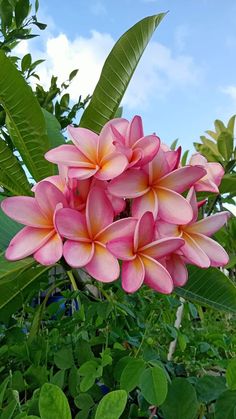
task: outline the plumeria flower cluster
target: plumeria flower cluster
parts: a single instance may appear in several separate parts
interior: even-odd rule
[[[135,116],[130,122],[122,118],[113,119],[106,124],[99,135],[87,129],[69,126],[68,131],[73,144],[66,144],[46,152],[46,159],[58,165],[59,175],[49,177],[33,186],[34,197],[19,196],[6,198],[2,204],[2,209],[7,215],[25,226],[11,241],[6,252],[6,259],[17,260],[32,255],[41,265],[53,265],[63,257],[71,268],[84,268],[90,276],[101,282],[112,282],[120,277],[120,261],[122,261],[121,276],[122,287],[127,292],[136,292],[143,283],[161,293],[170,294],[175,286],[183,286],[187,280],[186,264],[192,264],[204,268],[211,266],[224,266],[228,261],[228,256],[224,249],[210,237],[227,222],[228,212],[223,212],[198,220],[198,209],[201,204],[197,202],[196,192],[201,191],[218,192],[218,187],[224,173],[221,165],[217,163],[208,163],[205,158],[198,153],[192,156],[188,165],[181,167],[180,162],[181,149],[172,152],[155,134],[144,136],[141,117]]]

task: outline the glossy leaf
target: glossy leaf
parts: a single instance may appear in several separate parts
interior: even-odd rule
[[[175,378],[172,382],[168,390],[168,394],[164,404],[161,407],[165,419],[195,419],[197,414],[198,408],[198,403],[195,389],[186,379],[182,378]]]
[[[157,15],[151,16],[143,19],[136,24],[120,37],[107,58],[103,67],[101,75],[93,94],[91,101],[83,114],[80,122],[80,126],[90,129],[95,132],[99,133],[105,123],[114,117],[133,74],[142,55],[153,33],[165,15],[165,12]]]
[[[214,268],[203,269],[193,266],[188,266],[189,278],[187,284],[183,287],[175,289],[175,292],[180,296],[186,299],[200,304],[204,306],[209,306],[216,309],[236,313],[236,286],[231,280],[218,269]]]
[[[144,398],[151,404],[158,406],[164,402],[167,395],[167,377],[164,371],[161,367],[156,366],[148,369],[143,372],[140,378],[140,386],[141,392]]]
[[[72,418],[70,409],[68,401],[65,395],[61,389],[57,386],[49,383],[45,383],[42,387],[40,392],[39,403],[39,410],[41,419],[70,419]]]
[[[102,398],[98,405],[97,411],[96,412],[95,419],[119,419],[125,408],[127,401],[127,394],[125,390],[117,390],[109,393]]]
[[[46,127],[43,115],[40,106],[31,89],[14,65],[1,50],[0,53],[0,102],[7,114],[7,125],[12,140],[15,146],[18,150],[24,162],[34,179],[38,181],[53,174],[53,165],[46,161],[44,157],[45,152],[49,150],[49,143],[46,131]]]

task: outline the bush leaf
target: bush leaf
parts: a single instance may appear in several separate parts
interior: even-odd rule
[[[65,395],[61,389],[57,386],[53,384],[45,383],[42,387],[40,392],[39,403],[39,410],[41,419],[72,419],[71,413],[68,401]]]
[[[96,412],[95,419],[119,419],[125,408],[127,401],[127,394],[125,390],[117,390],[109,393],[102,398],[98,405],[97,411]]]

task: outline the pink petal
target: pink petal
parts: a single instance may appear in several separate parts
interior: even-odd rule
[[[128,128],[127,137],[129,140],[129,146],[132,146],[136,141],[144,136],[142,121],[141,117],[137,115],[135,115],[131,121]]]
[[[47,181],[43,181],[37,184],[35,191],[35,197],[38,204],[42,211],[48,219],[53,218],[54,211],[55,211],[57,204],[61,203],[64,207],[68,206],[66,199],[63,193],[53,184]]]
[[[189,191],[186,198],[190,204],[192,208],[193,214],[192,220],[191,221],[192,223],[196,221],[198,217],[198,205],[197,201],[196,194],[194,187],[191,187]]]
[[[144,165],[150,162],[154,158],[158,151],[160,146],[160,139],[155,135],[150,135],[139,139],[133,146],[133,149],[140,149],[142,152],[142,157],[140,163],[139,161],[139,165]]]
[[[212,239],[208,237],[201,234],[192,234],[192,237],[200,248],[204,251],[209,258],[212,266],[223,266],[227,264],[229,260],[229,256],[228,255],[221,245]]]
[[[55,217],[55,224],[58,231],[61,236],[74,241],[90,241],[86,223],[86,219],[84,215],[77,211],[73,209],[67,208],[63,208],[58,210]]]
[[[28,227],[25,227],[17,233],[10,242],[5,254],[6,258],[9,260],[18,260],[26,257],[32,254],[38,250],[42,246],[55,234],[55,230],[51,228],[52,229]]]
[[[155,182],[165,175],[170,171],[168,162],[164,151],[160,148],[159,149],[156,155],[153,160],[149,163],[149,174],[150,184]]]
[[[102,160],[100,164],[100,168],[96,174],[95,177],[100,180],[108,180],[113,179],[123,173],[128,164],[128,161],[126,157],[120,153],[116,151],[110,154],[109,154],[104,158]]]
[[[194,189],[199,192],[204,191],[208,192],[219,193],[219,190],[215,183],[212,180],[208,179],[200,179],[199,181],[194,184]]]
[[[113,195],[118,197],[127,198],[135,198],[144,194],[150,189],[148,176],[143,170],[139,169],[129,169],[115,179],[110,182],[108,186],[108,191]]]
[[[95,243],[95,247],[94,254],[90,262],[86,266],[87,271],[91,276],[99,281],[108,283],[115,281],[119,277],[120,269],[119,264],[117,260],[105,247],[105,246],[99,243]]]
[[[106,227],[96,236],[96,240],[97,240],[102,243],[105,244],[109,241],[125,237],[133,237],[137,221],[135,218],[129,217],[127,218],[118,220],[114,222]]]
[[[86,220],[88,229],[90,236],[94,238],[106,227],[112,223],[114,215],[114,212],[111,204],[104,190],[98,187],[93,187],[90,191],[87,199],[86,208]]]
[[[87,168],[80,167],[82,168],[73,167],[69,167],[68,174],[69,178],[73,179],[86,180],[90,178],[96,174],[99,169],[98,165],[97,167],[91,166],[91,168],[87,167]]]
[[[196,166],[186,166],[181,168],[180,168],[169,173],[163,177],[158,181],[158,186],[162,187],[181,193],[185,191],[192,186],[192,185],[206,174],[206,172],[204,168]]]
[[[176,149],[178,150],[170,150],[165,152],[165,156],[168,163],[169,169],[171,171],[172,171],[178,168],[179,166],[181,155],[181,150],[182,152],[181,146]]]
[[[126,155],[129,161],[129,164],[127,168],[136,167],[140,167],[140,165],[139,163],[141,162],[143,154],[141,149],[136,149],[132,151],[133,150],[129,149],[131,153],[130,157],[127,156],[127,153]]]
[[[181,251],[187,260],[189,262],[202,268],[206,268],[210,266],[210,260],[208,256],[205,252],[199,245],[194,238],[186,233],[184,233],[183,236],[185,243],[181,248]]]
[[[163,221],[158,219],[156,222],[155,227],[155,236],[156,240],[159,239],[167,237],[181,237],[182,233],[182,231],[180,230],[178,225],[167,223]]]
[[[132,216],[139,218],[146,212],[150,210],[153,214],[154,218],[156,218],[158,213],[158,203],[157,196],[155,192],[155,190],[151,189],[149,191],[144,194],[144,195],[134,199],[132,203]]]
[[[52,265],[59,261],[61,259],[63,251],[63,245],[62,240],[56,232],[44,245],[40,247],[40,249],[35,252],[33,256],[34,256],[35,260],[39,262],[40,264],[48,266],[48,265]]]
[[[67,127],[70,137],[77,148],[85,155],[88,160],[92,162],[96,162],[97,158],[97,150],[98,140],[99,138],[97,134],[89,130],[89,129],[78,127],[77,128],[70,125]]]
[[[114,214],[115,216],[120,214],[121,212],[125,210],[126,205],[126,201],[124,199],[112,196],[111,194],[107,193],[108,198],[110,201],[112,205],[114,212]]]
[[[166,294],[170,294],[173,290],[173,282],[171,277],[169,273],[166,268],[154,259],[144,256],[146,257],[142,256],[142,261],[144,265],[145,273],[144,283],[150,287],[151,288],[161,293]]]
[[[123,237],[125,238],[121,238],[113,240],[107,243],[107,249],[116,257],[122,260],[131,260],[135,258],[136,257],[134,253],[133,252],[133,238],[131,237]]]
[[[171,276],[175,287],[184,286],[187,281],[188,277],[188,272],[185,264],[183,260],[180,256],[176,254],[172,254],[170,258],[167,258],[166,265],[167,269]]]
[[[129,127],[129,123],[126,119],[122,118],[115,118],[107,123],[109,124],[109,125],[112,131],[112,139],[118,140],[121,143],[127,146],[129,146],[129,144],[125,142],[125,140],[127,136],[127,131]]]
[[[173,252],[174,252],[182,246],[185,244],[184,240],[180,238],[171,237],[169,238],[164,238],[153,242],[148,244],[142,248],[139,249],[139,252],[155,259],[160,259],[165,256]]]
[[[22,224],[27,225],[33,227],[46,228],[53,227],[53,222],[52,217],[48,218],[43,214],[35,198],[23,196],[18,196],[16,197],[11,197],[7,198],[1,203],[1,207],[5,214],[6,214],[11,218]]]
[[[189,223],[192,219],[193,214],[192,209],[188,201],[179,194],[173,191],[163,188],[157,187],[156,191],[158,199],[158,203],[159,207],[158,214],[161,219],[167,222],[175,224],[185,224]]]
[[[224,211],[207,217],[206,218],[189,225],[184,230],[190,233],[199,233],[207,236],[211,236],[212,235],[220,229],[227,221],[230,216],[230,214],[228,211]]]
[[[51,183],[57,187],[60,191],[64,193],[64,192],[66,188],[66,183],[64,179],[60,176],[58,175],[54,175],[56,176],[50,176],[46,178],[42,181],[41,181],[34,185],[31,189],[34,193],[35,192],[37,185],[42,182],[47,181]]]
[[[73,145],[69,144],[65,144],[50,150],[45,154],[45,158],[52,163],[63,164],[67,166],[74,167],[93,167],[93,166],[83,153],[82,153]]]
[[[90,242],[81,242],[68,240],[64,243],[63,254],[63,255],[66,261],[71,267],[76,268],[83,267],[88,264],[91,260],[94,254],[94,243]]]
[[[114,135],[111,128],[111,121],[110,121],[104,125],[100,133],[99,138],[97,149],[97,155],[98,161],[99,161],[107,155],[116,151],[115,147],[113,144],[114,139]]]
[[[154,234],[154,228],[155,224],[153,214],[150,212],[145,212],[142,216],[138,221],[135,229],[134,236],[134,250],[135,252],[152,241]]]
[[[130,261],[127,261],[123,262],[122,267],[122,287],[126,292],[131,293],[132,293],[138,290],[141,286],[144,280],[144,275],[145,273],[143,263],[140,257],[138,255],[134,260]]]

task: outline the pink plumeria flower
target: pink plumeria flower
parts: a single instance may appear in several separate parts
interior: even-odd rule
[[[53,149],[46,153],[45,158],[51,162],[64,165],[69,168],[68,173],[68,178],[87,179],[93,176],[97,179],[102,180],[109,180],[114,178],[123,172],[127,166],[128,162],[126,156],[118,152],[112,142],[112,138],[110,132],[110,128],[105,126],[99,135],[85,128],[76,128],[72,126],[68,126],[68,131],[74,145],[66,144]]]
[[[129,167],[139,167],[144,165],[150,162],[154,157],[158,151],[160,144],[160,139],[154,134],[152,135],[144,136],[142,121],[141,117],[136,115],[130,122],[123,118],[117,118],[109,121],[107,125],[110,126],[113,136],[113,142],[118,150],[126,156],[129,162]]]
[[[94,278],[102,282],[111,282],[117,279],[120,271],[119,264],[117,260],[106,247],[107,241],[124,236],[132,236],[137,220],[133,218],[122,219],[113,223],[113,219],[114,213],[110,202],[103,189],[94,186],[89,193],[87,200],[85,214],[70,208],[64,208],[57,211],[55,221],[58,230],[61,235],[67,239],[64,245],[63,254],[67,263],[73,268],[85,267],[86,271]]]
[[[207,174],[200,179],[194,184],[194,187],[196,191],[203,191],[210,192],[219,193],[218,185],[219,186],[220,185],[222,178],[224,175],[224,170],[221,164],[220,163],[212,162],[208,162],[206,158],[199,153],[194,153],[190,159],[189,163],[191,166],[202,165],[205,169]]]
[[[166,255],[174,251],[184,244],[184,241],[180,238],[165,238],[157,241],[153,241],[154,229],[154,219],[151,212],[146,212],[138,221],[133,236],[116,239],[108,242],[107,247],[116,257],[124,261],[122,265],[122,286],[125,291],[131,293],[137,291],[141,286],[144,283],[155,290],[164,294],[168,294],[172,292],[173,288],[173,282],[171,276],[161,263],[159,263],[156,259],[162,258]]]
[[[228,211],[221,212],[205,218],[197,222],[198,210],[196,195],[193,187],[191,188],[187,198],[191,205],[193,210],[193,218],[187,225],[173,225],[157,220],[156,225],[157,233],[157,237],[168,237],[169,235],[183,238],[185,242],[178,253],[184,256],[185,262],[193,264],[203,268],[207,268],[210,266],[223,266],[228,263],[229,257],[221,245],[209,237],[212,235],[222,227],[227,221],[230,215]]]
[[[157,216],[170,223],[183,224],[190,222],[192,218],[192,208],[188,201],[180,194],[190,187],[194,183],[207,173],[204,168],[195,166],[187,166],[175,170],[171,172],[164,152],[161,148],[152,161],[143,169],[136,169],[132,168],[128,170],[109,183],[108,189],[112,195],[125,198],[135,198],[132,207],[132,216],[139,218],[147,211],[151,211],[156,219]]]
[[[62,192],[54,185],[47,181],[42,181],[35,187],[35,198],[24,196],[11,197],[7,198],[3,201],[1,206],[3,211],[10,217],[20,223],[26,225],[11,241],[6,251],[5,255],[7,259],[12,261],[24,258],[31,255],[42,265],[51,265],[57,262],[62,256],[63,245],[62,240],[55,227],[54,219],[56,211],[60,208],[68,206],[66,199]]]

